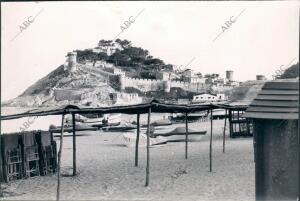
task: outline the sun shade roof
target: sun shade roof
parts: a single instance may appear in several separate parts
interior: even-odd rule
[[[299,93],[299,79],[289,79],[287,80],[276,80],[269,82],[265,83],[261,90],[256,97],[252,102],[246,111],[244,117],[248,118],[261,119],[298,119],[298,111],[299,103],[298,99]]]
[[[15,114],[1,115],[1,120],[6,120],[15,119],[32,116],[39,116],[58,115],[74,113],[77,114],[87,114],[98,113],[102,114],[111,113],[122,113],[129,114],[148,113],[150,107],[152,112],[157,113],[190,113],[212,109],[222,108],[223,109],[228,109],[245,110],[249,105],[241,104],[228,103],[200,104],[184,105],[174,104],[169,104],[161,103],[156,100],[150,101],[152,102],[142,104],[122,106],[100,107],[95,108],[91,107],[85,107],[73,105],[61,106],[62,107],[43,108],[30,110],[26,112]]]

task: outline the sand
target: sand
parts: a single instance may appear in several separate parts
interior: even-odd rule
[[[78,175],[74,177],[61,177],[61,200],[200,200],[208,201],[217,200],[254,200],[254,165],[253,138],[244,138],[230,139],[227,130],[226,141],[226,153],[222,153],[222,136],[223,120],[214,121],[213,144],[213,173],[209,172],[209,122],[189,124],[189,128],[196,130],[208,130],[207,134],[203,136],[200,142],[189,142],[188,159],[185,159],[185,142],[168,143],[164,146],[150,147],[150,186],[145,188],[146,148],[140,148],[139,167],[134,167],[134,148],[125,147],[120,133],[104,133],[100,131],[85,133],[87,135],[77,137],[77,165]],[[57,175],[37,177],[12,182],[4,185],[6,200],[55,200],[56,194]],[[72,174],[72,137],[65,137],[62,160],[62,175],[68,175]],[[158,132],[171,130],[178,126],[185,126],[180,124],[166,127]]]

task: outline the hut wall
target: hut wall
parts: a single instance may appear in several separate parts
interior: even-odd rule
[[[298,181],[298,136],[297,132],[298,128],[298,120],[257,120],[256,118],[254,125],[254,143],[255,157],[256,179],[256,192],[257,200],[296,200],[299,186]]]
[[[3,158],[2,153],[2,152],[0,149],[0,182],[3,182],[4,181],[3,170],[3,161],[2,156]]]
[[[48,173],[55,173],[57,168],[57,152],[56,143],[53,139],[51,134],[47,131],[29,131],[25,132],[13,133],[1,135],[0,156],[0,181],[8,182],[12,180],[24,178],[26,177],[26,169],[32,169],[27,163],[26,167],[26,155],[31,155],[37,151],[36,156],[38,156],[36,160],[39,167],[36,172],[37,175],[45,175]],[[21,161],[20,165],[15,163],[16,158],[14,154],[11,160],[13,160],[11,166],[11,168],[9,168],[8,159],[8,150],[15,149],[19,148]],[[25,145],[28,147],[34,146],[37,149],[25,149]],[[32,156],[30,156],[30,161],[32,161]],[[9,172],[9,169],[15,172]],[[18,176],[10,176],[14,174]],[[47,171],[46,173],[45,168]]]

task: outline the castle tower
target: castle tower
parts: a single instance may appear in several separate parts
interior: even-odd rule
[[[125,87],[125,76],[122,74],[118,75],[117,74],[118,79],[119,89],[121,92],[124,91]]]
[[[263,75],[256,75],[256,80],[265,80],[265,76]]]
[[[164,80],[163,83],[163,88],[164,92],[165,92],[169,93],[171,88],[171,85],[169,80]]]
[[[71,72],[73,72],[77,70],[76,66],[77,62],[77,53],[75,52],[69,52],[67,55],[68,59],[67,57],[68,66],[68,70]]]
[[[231,70],[227,70],[226,73],[226,79],[229,81],[233,81],[233,71]]]

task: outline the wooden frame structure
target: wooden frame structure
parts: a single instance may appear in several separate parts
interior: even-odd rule
[[[106,107],[98,108],[80,107],[73,105],[67,105],[66,107],[62,107],[46,110],[35,110],[29,111],[25,113],[1,116],[1,120],[8,120],[21,118],[31,116],[39,116],[58,115],[62,115],[61,136],[60,144],[60,148],[58,153],[57,182],[57,194],[56,199],[59,200],[60,198],[60,168],[63,145],[64,122],[64,118],[65,114],[72,114],[73,138],[73,176],[77,175],[76,174],[76,139],[75,118],[75,114],[87,114],[91,113],[98,114],[116,113],[135,114],[137,115],[137,134],[135,150],[135,166],[138,166],[138,152],[140,132],[140,114],[148,113],[148,120],[147,143],[146,176],[145,186],[149,186],[150,162],[150,131],[151,113],[171,113],[176,112],[185,114],[186,137],[185,140],[185,159],[188,159],[188,114],[193,112],[204,111],[206,110],[211,113],[211,120],[209,156],[210,162],[209,167],[209,171],[212,172],[212,146],[213,124],[213,119],[212,117],[213,109],[217,109],[220,108],[228,110],[235,108],[248,108],[244,105],[238,106],[232,106],[229,104],[210,104],[188,105],[164,104],[154,100],[149,103],[134,105],[122,106]],[[223,135],[223,152],[225,152],[225,139],[226,117],[225,118],[225,125]]]
[[[243,117],[244,111],[245,113],[246,108],[230,108],[232,109],[228,109],[228,116],[229,124],[230,136],[231,138],[238,137],[249,137],[253,136],[253,133],[252,124],[250,120]]]

